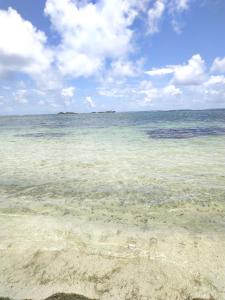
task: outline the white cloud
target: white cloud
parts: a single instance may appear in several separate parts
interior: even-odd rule
[[[113,62],[112,65],[112,76],[134,76],[138,74],[138,69],[133,62],[119,59],[119,60]]]
[[[225,57],[223,58],[216,57],[214,61],[211,68],[211,71],[216,71],[221,73],[225,73]]]
[[[136,50],[134,40],[135,31],[132,27],[136,18],[141,17],[145,23],[148,18],[148,28],[150,33],[157,32],[159,23],[165,11],[171,12],[175,11],[180,12],[188,8],[188,0],[154,0],[154,2],[134,0],[99,0],[94,2],[87,0],[80,1],[74,0],[46,0],[45,13],[50,19],[52,28],[58,33],[60,40],[58,45],[50,49],[47,45],[47,38],[44,32],[40,31],[30,22],[23,19],[17,11],[11,8],[7,10],[0,10],[0,77],[5,77],[17,72],[23,72],[33,77],[37,82],[39,89],[51,90],[63,87],[63,76],[69,75],[73,77],[97,75],[101,71],[105,72],[105,69],[109,69],[114,76],[136,76],[141,66],[129,59],[129,55]]]
[[[148,25],[149,33],[152,34],[153,34],[159,31],[159,23],[161,18],[162,18],[165,8],[165,1],[163,0],[156,0],[153,6],[148,11]]]
[[[173,85],[169,85],[163,88],[163,93],[170,96],[177,96],[182,94],[182,91],[178,88]]]
[[[149,8],[148,13],[148,30],[150,34],[153,34],[159,32],[159,27],[161,20],[162,20],[165,13],[170,17],[172,26],[175,32],[179,34],[181,34],[183,25],[180,19],[178,22],[177,16],[178,17],[185,11],[189,9],[190,0],[154,0],[153,5],[153,6]]]
[[[206,86],[220,85],[222,85],[220,84],[225,85],[225,76],[219,75],[221,76],[210,76],[210,78],[203,84]]]
[[[149,89],[148,91],[145,91],[144,100],[145,103],[148,103],[154,101],[152,100],[158,96],[158,90],[155,88],[151,88],[153,89]]]
[[[26,89],[21,89],[17,90],[14,94],[14,98],[16,102],[20,104],[24,104],[28,103],[27,97],[27,93],[28,93]]]
[[[161,76],[169,74],[172,74],[174,72],[174,68],[172,67],[165,67],[163,68],[153,68],[152,70],[148,71],[145,72],[145,74],[152,76]]]
[[[148,91],[153,89],[153,83],[151,81],[147,80],[144,80],[140,82],[138,86],[140,93],[148,93]]]
[[[52,66],[52,67],[45,72],[44,72],[39,75],[34,77],[38,89],[48,92],[47,91],[62,89],[64,85],[64,79],[62,75],[57,68]]]
[[[189,4],[190,0],[172,0],[170,1],[169,2],[169,11],[172,13],[182,12],[188,9],[189,8]]]
[[[64,75],[69,75],[74,77],[83,76],[89,76],[95,74],[99,71],[104,68],[107,59],[116,60],[122,57],[126,57],[132,48],[132,41],[133,32],[130,27],[133,23],[136,16],[139,5],[137,5],[138,1],[134,0],[115,0],[111,1],[105,0],[101,0],[95,3],[85,1],[81,2],[69,0],[47,0],[45,10],[45,14],[50,17],[53,28],[57,31],[61,38],[61,43],[58,48],[56,54],[57,64],[59,68]]]
[[[156,109],[183,109],[190,108],[197,109],[217,107],[224,107],[225,101],[225,76],[213,76],[209,77],[206,72],[205,81],[198,85],[194,84],[176,86],[169,77],[165,84],[165,80],[161,81],[154,81],[144,80],[140,81],[136,80],[128,81],[115,80],[112,82],[103,83],[98,89],[99,94],[112,99],[112,101],[117,101],[118,106],[126,103],[126,107],[128,107],[135,110],[141,107],[150,107]]]
[[[129,103],[144,103],[156,107],[158,103],[162,103],[162,108],[169,103],[181,105],[183,101],[190,104],[198,101],[204,103],[221,103],[225,101],[225,77],[218,74],[225,71],[225,58],[216,58],[212,65],[210,74],[206,69],[205,63],[199,54],[195,54],[186,62],[176,65],[170,65],[160,68],[154,68],[144,73],[150,76],[159,78],[154,80],[154,85],[150,80],[141,81],[143,74],[141,60],[136,60],[140,54],[135,36],[137,29],[142,28],[143,23],[139,28],[139,22],[146,23],[150,34],[158,32],[160,23],[165,15],[170,19],[175,31],[180,32],[181,24],[179,14],[189,9],[191,0],[101,0],[94,1],[87,0],[46,0],[45,14],[50,17],[51,26],[59,36],[59,44],[51,49],[47,46],[47,38],[44,32],[38,30],[29,22],[24,20],[14,9],[0,10],[0,78],[19,72],[25,73],[35,79],[36,83],[26,84],[17,85],[13,83],[7,88],[3,86],[2,92],[4,99],[0,96],[0,102],[8,103],[15,107],[17,103],[25,103],[29,102],[33,104],[51,106],[56,108],[71,105],[75,94],[75,88],[71,86],[71,77],[88,76],[97,75],[98,82],[101,86],[97,89],[100,96],[111,97],[110,101],[118,101],[129,107]],[[95,101],[89,96],[83,100],[90,107],[95,107]],[[138,21],[138,26],[133,26],[137,17],[141,17]],[[133,77],[128,82],[127,77]],[[137,38],[141,38],[138,31]]]
[[[85,99],[85,102],[92,108],[94,108],[96,105],[94,101],[91,96],[87,96]]]
[[[174,73],[173,82],[177,84],[184,85],[197,85],[203,83],[206,77],[205,71],[206,71],[205,63],[204,61],[199,54],[196,54],[191,57],[186,65],[179,65],[174,67]]]
[[[189,59],[187,64],[179,65],[173,65],[161,68],[155,69],[157,68],[144,72],[148,75],[153,76],[159,76],[171,74],[173,75],[172,81],[174,84],[183,85],[196,85],[200,84],[204,82],[206,78],[206,69],[204,60],[203,60],[199,54],[195,54]]]
[[[171,84],[165,86],[159,87],[155,86],[151,81],[147,80],[143,80],[141,81],[136,81],[135,83],[115,81],[111,83],[106,84],[99,88],[98,89],[100,95],[107,97],[111,97],[123,100],[126,99],[129,103],[134,102],[146,105],[150,103],[155,104],[162,101],[162,99],[166,100],[167,99],[171,100],[173,97],[175,101],[178,96],[184,95],[181,89]]]
[[[128,87],[126,81],[109,77],[111,78],[106,78],[105,82],[104,80],[101,81],[101,85],[97,88],[98,92],[99,95],[105,97],[126,99],[130,94],[132,90],[129,85]]]
[[[153,86],[152,82],[147,80],[142,80],[144,81],[133,83],[127,82],[115,81],[112,83],[109,82],[98,89],[99,95],[112,98],[111,97],[123,100],[123,102],[125,98],[129,103],[136,102],[142,103],[144,101],[145,103],[149,103],[153,100],[160,96],[159,90],[155,87]]]
[[[145,81],[141,81],[139,86],[138,89],[138,93],[144,95],[144,103],[151,102],[154,100],[166,97],[173,97],[177,96],[182,95],[182,91],[178,88],[171,84],[161,88],[157,88],[154,86],[153,85],[151,81],[149,81],[143,80]]]
[[[31,75],[35,75],[40,74],[45,71],[49,68],[52,61],[52,52],[46,48],[46,37],[44,33],[36,29],[30,22],[26,21],[18,14],[16,10],[10,8],[6,11],[4,10],[0,10],[0,76],[4,77],[16,72],[22,72]]]
[[[184,25],[181,19],[180,20],[180,15],[185,11],[189,9],[190,0],[170,0],[168,4],[168,11],[172,18],[171,23],[174,30],[177,34],[181,34],[183,29]]]
[[[63,88],[61,91],[61,95],[64,97],[68,97],[70,98],[74,96],[75,92],[75,88],[71,86],[69,87]]]
[[[72,104],[74,95],[75,95],[75,88],[72,86],[68,86],[70,87],[66,87],[61,90],[61,95],[64,99],[62,100],[64,100],[64,104],[67,106],[70,106]]]

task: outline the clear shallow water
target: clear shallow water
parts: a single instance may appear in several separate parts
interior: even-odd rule
[[[2,210],[45,213],[74,214],[93,214],[97,218],[106,215],[113,219],[123,219],[123,215],[118,217],[118,208],[123,207],[127,212],[138,207],[145,209],[154,205],[185,202],[206,203],[212,201],[225,202],[225,110],[207,110],[202,111],[141,112],[133,113],[98,114],[60,115],[24,116],[0,117],[0,204]]]
[[[225,110],[207,111],[151,112],[104,114],[58,115],[12,117],[0,117],[0,296],[9,296],[15,299],[43,299],[57,292],[72,292],[103,300],[116,299],[225,299],[225,170]]]

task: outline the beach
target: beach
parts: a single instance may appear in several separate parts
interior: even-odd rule
[[[9,297],[13,299],[44,299],[56,293],[75,293],[91,299],[185,299],[225,299],[225,187],[224,183],[225,149],[225,110],[145,112],[131,113],[59,115],[0,117],[0,162],[1,166],[0,183],[0,297]]]

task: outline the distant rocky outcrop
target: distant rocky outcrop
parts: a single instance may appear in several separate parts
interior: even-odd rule
[[[79,113],[73,112],[60,112],[56,115],[72,115],[77,114]]]
[[[80,113],[74,112],[60,112],[56,114],[59,115],[71,115],[78,114]],[[92,112],[90,113],[95,114],[110,113],[116,113],[116,111],[108,110],[110,111],[102,111],[96,112]]]

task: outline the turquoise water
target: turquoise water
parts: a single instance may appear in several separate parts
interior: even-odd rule
[[[130,209],[151,207],[169,203],[192,203],[225,202],[225,110],[207,110],[200,111],[143,112],[65,115],[21,116],[0,117],[0,209],[11,212],[25,212],[45,214],[88,214],[99,218],[106,216],[115,219],[120,206],[128,213]]]

